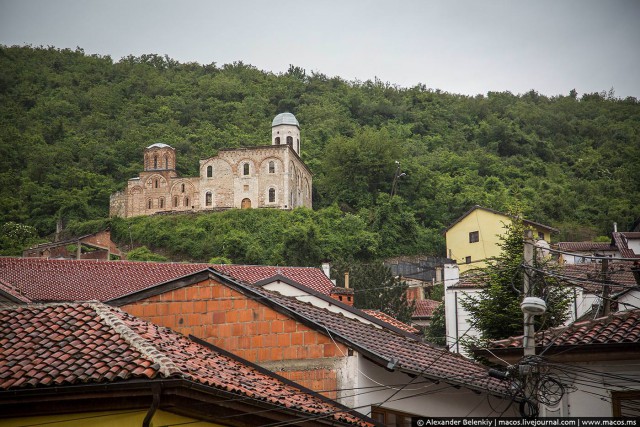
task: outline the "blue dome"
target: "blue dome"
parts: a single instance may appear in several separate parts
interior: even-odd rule
[[[285,112],[286,113],[281,113],[276,116],[273,120],[272,125],[272,127],[280,125],[293,125],[299,127],[299,125],[298,121],[295,116],[291,113]]]

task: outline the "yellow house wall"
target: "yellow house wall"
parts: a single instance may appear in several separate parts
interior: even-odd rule
[[[505,233],[505,226],[511,224],[511,220],[508,216],[494,213],[481,209],[476,209],[446,232],[447,256],[457,262],[461,273],[474,268],[482,268],[486,266],[486,260],[499,255],[501,251],[499,236]],[[535,228],[533,238],[537,238],[539,232],[543,232],[546,241],[550,240],[549,230]],[[479,242],[469,243],[469,232],[479,231]],[[471,264],[466,263],[466,256],[471,256]]]
[[[15,427],[29,425],[45,425],[49,427],[83,427],[87,426],[98,427],[140,427],[146,415],[147,410],[134,410],[126,411],[93,412],[31,417],[27,417],[4,419],[0,419],[0,427]],[[151,427],[156,427],[164,425],[178,425],[183,424],[192,427],[223,427],[219,424],[209,423],[178,415],[169,412],[158,410],[154,415],[151,422]]]

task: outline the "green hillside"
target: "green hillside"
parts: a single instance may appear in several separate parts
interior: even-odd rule
[[[292,66],[287,74],[275,75],[242,63],[219,65],[182,64],[162,56],[127,57],[115,63],[110,57],[87,55],[81,50],[1,46],[0,55],[0,223],[13,222],[35,227],[40,237],[52,233],[59,218],[70,225],[107,217],[110,193],[123,188],[142,168],[142,149],[156,141],[176,147],[180,175],[197,176],[198,159],[214,155],[219,148],[260,145],[270,142],[270,122],[277,113],[290,110],[300,120],[302,135],[302,157],[314,174],[314,212],[244,212],[194,218],[210,234],[226,229],[238,232],[225,242],[207,241],[208,248],[174,248],[183,219],[176,216],[116,222],[132,230],[147,228],[147,233],[116,232],[117,238],[162,249],[185,259],[204,259],[218,251],[248,262],[293,263],[287,252],[265,246],[274,243],[259,233],[276,233],[284,226],[293,242],[301,232],[318,247],[310,253],[316,258],[347,250],[353,242],[322,242],[314,233],[325,239],[343,226],[365,232],[356,245],[363,258],[410,253],[443,251],[440,230],[475,204],[501,210],[519,202],[528,218],[563,229],[562,239],[582,239],[608,233],[614,220],[625,231],[640,215],[640,103],[634,98],[618,99],[612,91],[578,96],[570,87],[564,96],[548,97],[533,91],[520,95],[505,92],[467,97],[418,86],[404,89],[380,81],[350,82]],[[397,162],[406,176],[399,180],[393,201],[389,196]],[[230,253],[227,246],[242,244],[242,255]],[[243,221],[269,230],[244,228],[236,223]]]

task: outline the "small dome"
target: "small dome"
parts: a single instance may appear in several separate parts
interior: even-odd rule
[[[172,147],[166,144],[162,143],[155,143],[147,147],[147,149],[152,148],[172,148]]]
[[[272,125],[272,127],[280,125],[293,125],[299,127],[299,125],[298,121],[295,116],[291,113],[285,112],[286,113],[281,113],[276,116],[273,120]]]

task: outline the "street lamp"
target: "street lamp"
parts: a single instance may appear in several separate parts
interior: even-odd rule
[[[396,166],[396,170],[394,174],[394,178],[392,183],[392,187],[390,195],[392,197],[396,194],[398,179],[408,175],[406,173],[402,172],[400,172],[400,165],[399,161],[395,161]]]

